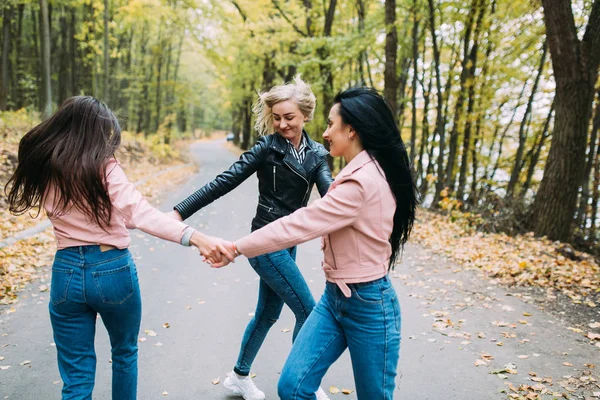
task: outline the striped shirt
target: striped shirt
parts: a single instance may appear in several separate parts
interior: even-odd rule
[[[306,151],[307,146],[305,138],[303,134],[301,140],[298,150],[289,140],[286,139],[290,152],[294,157],[300,164],[304,164],[303,163],[305,159]]]

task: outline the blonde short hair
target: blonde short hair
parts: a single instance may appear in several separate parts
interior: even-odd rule
[[[300,74],[294,77],[293,81],[286,84],[274,86],[268,92],[259,93],[257,101],[254,104],[252,109],[256,117],[255,128],[260,135],[266,135],[274,132],[272,107],[276,104],[284,101],[291,100],[295,101],[302,113],[309,121],[313,119],[316,103],[316,98],[309,85],[301,79]]]

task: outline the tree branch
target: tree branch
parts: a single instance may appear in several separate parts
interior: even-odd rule
[[[583,39],[582,46],[585,53],[587,53],[589,60],[588,68],[593,71],[597,71],[600,63],[600,0],[595,0],[591,12]]]
[[[238,11],[244,22],[246,22],[247,18],[247,16],[246,15],[237,2],[238,1],[232,0],[231,1],[231,3],[235,6]]]
[[[281,14],[284,19],[292,26],[295,31],[304,37],[308,37],[307,33],[304,32],[294,24],[280,6],[277,0],[272,0],[272,2],[277,9]]]

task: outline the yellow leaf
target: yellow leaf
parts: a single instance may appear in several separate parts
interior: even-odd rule
[[[330,386],[329,390],[331,394],[336,394],[340,392],[340,389],[334,386]]]
[[[163,324],[162,327],[166,329],[169,328],[170,328],[170,324],[167,322]]]

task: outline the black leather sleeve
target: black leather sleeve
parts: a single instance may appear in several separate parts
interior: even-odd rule
[[[315,181],[316,185],[321,197],[325,196],[330,186],[333,181],[332,175],[327,160],[327,156],[325,156],[325,160],[318,168],[315,174]]]
[[[238,186],[259,169],[263,162],[268,148],[268,137],[261,137],[255,145],[250,149],[242,154],[239,159],[226,171],[220,174],[212,181],[206,184],[174,207],[184,220],[188,218],[196,212],[234,189]]]

